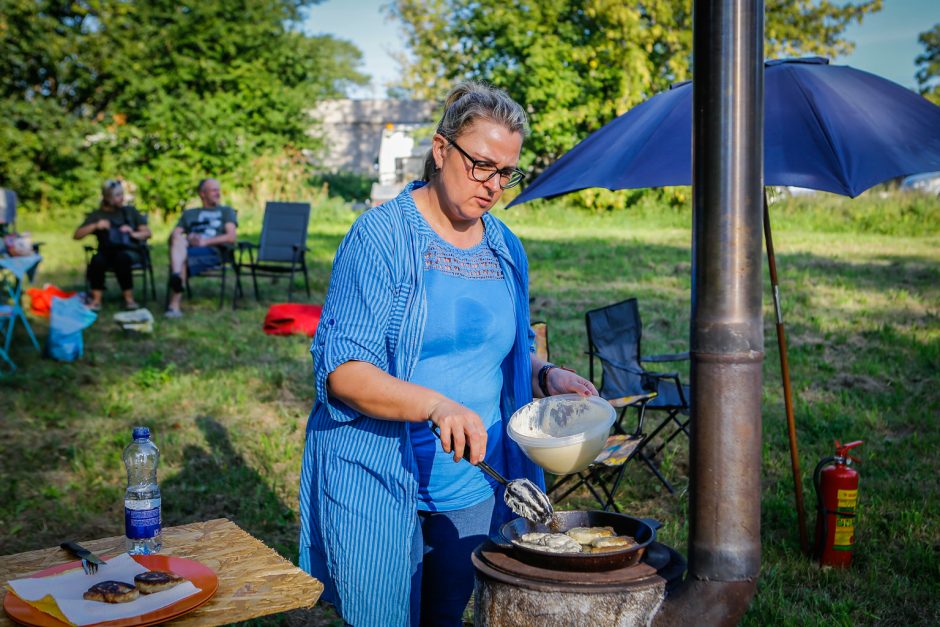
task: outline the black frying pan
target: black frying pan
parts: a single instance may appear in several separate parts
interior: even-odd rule
[[[500,529],[501,537],[509,544],[501,543],[516,558],[531,565],[554,569],[581,571],[601,571],[628,567],[638,563],[650,543],[655,541],[656,531],[662,524],[652,519],[640,519],[617,513],[600,511],[556,511],[555,516],[560,524],[559,529],[553,530],[545,525],[532,522],[523,518],[517,518],[504,524]],[[531,532],[563,532],[576,527],[598,527],[611,526],[617,535],[633,537],[637,544],[629,548],[601,553],[555,553],[519,546],[512,540],[520,540],[523,534]]]

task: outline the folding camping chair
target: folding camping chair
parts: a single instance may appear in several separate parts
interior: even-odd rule
[[[548,335],[548,326],[546,322],[542,321],[532,322],[531,327],[535,335],[535,355],[544,361],[549,361],[550,353]]]
[[[201,267],[198,274],[193,274],[191,267],[192,256],[188,256],[186,261],[187,269],[184,286],[188,300],[192,298],[191,280],[195,278],[220,278],[219,306],[220,310],[224,305],[224,298],[228,269],[233,270],[235,277],[235,282],[232,305],[235,310],[237,300],[243,293],[240,277],[240,269],[235,259],[234,249],[229,245],[212,246],[217,250],[219,257],[219,263],[209,268]],[[168,270],[168,280],[165,307],[168,306],[170,293],[169,278],[171,274]]]
[[[555,480],[549,491],[558,503],[579,488],[584,485],[605,511],[611,508],[619,511],[614,499],[627,462],[632,458],[639,444],[643,439],[642,430],[645,405],[656,393],[649,393],[627,398],[614,399],[609,402],[616,408],[637,407],[639,419],[636,430],[630,434],[625,434],[619,421],[615,426],[614,433],[608,437],[604,448],[589,468],[577,473],[560,477]],[[537,356],[544,361],[550,361],[550,348],[547,322],[537,321],[531,324],[535,337],[535,351]]]
[[[560,502],[583,485],[598,502],[604,511],[612,509],[616,512],[621,511],[614,500],[628,462],[641,453],[647,437],[643,433],[645,411],[646,405],[657,395],[653,392],[610,400],[611,404],[616,408],[622,408],[621,419],[614,426],[614,433],[608,437],[604,448],[587,469],[558,478],[548,490],[556,502]],[[628,407],[636,407],[638,418],[636,429],[631,433],[625,433],[622,426],[623,417]]]
[[[307,296],[310,297],[309,281],[305,255],[308,250],[306,243],[311,204],[300,202],[271,202],[266,203],[259,245],[242,240],[238,244],[238,267],[250,270],[256,299],[260,301],[257,277],[276,277],[289,273],[288,286],[288,301],[292,300],[294,277],[297,272],[302,272]],[[248,261],[244,261],[247,253]]]
[[[644,434],[631,457],[641,460],[672,494],[676,491],[652,460],[680,434],[689,435],[689,387],[682,384],[677,372],[663,373],[643,369],[642,362],[658,363],[688,360],[688,353],[669,354],[641,357],[642,329],[637,300],[633,298],[618,303],[587,312],[585,316],[588,340],[589,378],[594,378],[595,358],[599,359],[603,367],[603,374],[600,395],[609,400],[637,397],[655,393],[639,410],[638,426],[634,433],[639,435],[644,429],[644,419],[647,412],[665,414],[650,432]],[[622,423],[630,403],[626,403],[617,424],[620,432],[625,433]]]
[[[140,275],[142,287],[142,294],[141,303],[146,306],[148,297],[148,284],[151,298],[156,301],[155,283],[151,255],[151,248],[149,244],[145,242],[140,242],[129,249],[133,254],[134,263],[131,265],[132,275]],[[93,256],[98,251],[97,247],[85,245],[84,248],[86,268],[90,262]],[[86,279],[86,291],[90,291],[90,287]]]
[[[0,349],[0,360],[14,370],[15,366],[10,357],[10,351],[14,329],[18,319],[26,331],[37,352],[41,352],[39,344],[25,315],[22,305],[23,284],[27,276],[35,270],[41,260],[41,256],[35,255],[20,257],[8,257],[0,258],[0,336],[4,340]]]

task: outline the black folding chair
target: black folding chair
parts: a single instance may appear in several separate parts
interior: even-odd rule
[[[652,460],[680,434],[689,435],[689,387],[682,384],[678,372],[663,373],[646,370],[641,363],[658,363],[688,360],[688,352],[641,357],[642,329],[637,300],[634,298],[587,312],[585,316],[588,340],[589,378],[594,379],[595,358],[599,359],[603,367],[602,385],[599,391],[601,396],[609,400],[637,397],[654,393],[653,397],[640,408],[637,428],[633,433],[644,435],[632,457],[641,460],[672,494],[676,491]],[[644,433],[643,421],[648,411],[664,415],[651,431]],[[623,408],[617,427],[620,433],[627,433],[622,424],[628,405]]]
[[[129,249],[132,254],[133,261],[131,268],[133,277],[140,276],[142,288],[141,304],[146,305],[148,298],[148,285],[150,296],[153,300],[157,301],[151,254],[151,247],[145,241]],[[88,266],[92,258],[98,251],[98,247],[86,245],[84,249],[86,267]],[[86,273],[86,280],[85,287],[86,291],[90,291]]]
[[[194,276],[190,268],[191,257],[187,257],[186,263],[187,267],[186,278],[184,286],[188,300],[192,298],[191,280],[201,278],[220,279],[219,304],[219,309],[223,309],[225,291],[228,272],[230,270],[235,274],[235,282],[232,303],[233,311],[236,307],[237,299],[243,296],[243,291],[240,278],[240,269],[235,258],[234,248],[229,245],[212,246],[217,250],[220,262],[209,268],[201,267],[199,273]],[[168,271],[168,280],[166,292],[165,307],[168,307],[171,290],[169,282],[171,273]]]
[[[629,435],[623,432],[620,422],[616,424],[602,451],[587,469],[568,475],[557,477],[550,487],[549,492],[558,503],[584,485],[605,511],[611,509],[620,511],[615,502],[615,496],[628,461],[633,457],[638,446],[643,440],[643,419],[645,405],[656,393],[650,393],[633,397],[616,399],[609,402],[616,408],[637,407],[639,420],[635,431]],[[531,324],[535,337],[536,355],[544,361],[550,361],[550,348],[547,322],[536,321]]]
[[[309,203],[297,202],[266,202],[266,204],[259,244],[243,241],[238,242],[238,267],[250,270],[256,299],[260,302],[260,294],[256,277],[278,277],[289,273],[288,286],[288,301],[291,301],[295,274],[302,271],[307,296],[310,297],[309,279],[305,256],[307,250],[306,241],[311,207]]]
[[[614,426],[614,433],[608,437],[604,448],[586,470],[560,477],[551,485],[549,492],[556,502],[560,502],[583,485],[597,501],[603,510],[621,511],[614,500],[628,463],[642,452],[642,447],[647,441],[643,430],[646,405],[655,397],[655,393],[645,393],[639,395],[615,399],[610,401],[615,408],[622,408],[620,420]],[[638,422],[633,433],[625,433],[622,426],[623,417],[628,407],[637,407]]]

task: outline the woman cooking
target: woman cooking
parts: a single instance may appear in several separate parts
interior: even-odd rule
[[[523,109],[499,89],[468,82],[450,92],[425,165],[424,181],[408,184],[398,197],[361,215],[338,248],[320,324],[312,346],[317,396],[308,422],[300,489],[301,517],[300,566],[325,584],[324,599],[334,604],[349,625],[458,625],[473,588],[472,550],[498,525],[513,516],[503,504],[500,486],[473,465],[484,459],[507,478],[528,478],[544,489],[543,475],[504,433],[511,413],[536,396],[565,393],[598,394],[591,383],[574,373],[539,360],[531,350],[526,257],[518,238],[489,212],[505,189],[518,184],[524,175],[517,167],[527,123]],[[431,430],[432,424],[440,428],[440,443]],[[460,461],[468,447],[469,463]]]

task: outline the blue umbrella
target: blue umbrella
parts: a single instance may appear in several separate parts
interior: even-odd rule
[[[849,67],[829,65],[826,58],[772,60],[765,63],[764,134],[764,180],[766,185],[810,188],[854,197],[878,183],[900,176],[940,170],[940,107],[887,79]],[[612,190],[692,184],[692,84],[687,81],[653,97],[596,131],[551,165],[508,206],[539,198],[548,198],[583,189],[599,187]],[[764,226],[775,311],[801,546],[808,548],[785,335],[766,195],[764,202]]]
[[[846,66],[829,65],[825,58],[774,60],[765,63],[765,184],[775,186],[800,186],[855,197],[872,186],[889,179],[922,172],[940,170],[940,108],[902,86],[875,75]],[[509,205],[595,187],[613,190],[691,184],[692,86],[688,81],[647,100],[592,134],[544,171]]]

